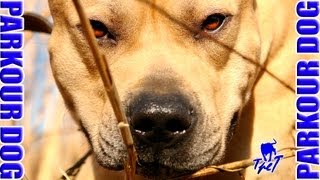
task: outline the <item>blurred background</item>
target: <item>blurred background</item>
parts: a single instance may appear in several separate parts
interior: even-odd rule
[[[37,179],[45,180],[56,179],[62,175],[63,171],[67,169],[83,155],[88,149],[86,142],[83,138],[76,125],[71,119],[66,111],[58,90],[55,85],[50,66],[49,56],[47,51],[49,35],[42,33],[34,33],[26,31],[25,33],[24,64],[25,78],[24,82],[25,88],[25,107],[24,118],[21,122],[8,122],[4,125],[11,125],[14,123],[17,125],[23,125],[25,130],[24,146],[25,150],[25,157],[24,161],[26,176],[24,178],[32,180]],[[39,0],[24,1],[25,5],[25,11],[34,12],[43,16],[52,22],[47,1]],[[78,152],[80,147],[82,154],[76,154],[76,149]]]

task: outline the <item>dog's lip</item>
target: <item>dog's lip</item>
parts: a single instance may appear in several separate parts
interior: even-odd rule
[[[165,131],[163,132],[171,136],[172,135],[182,135],[186,133],[188,131],[184,130],[182,131],[174,131],[176,132]],[[150,131],[146,132],[145,132],[138,130],[134,130],[134,132],[140,135],[146,136],[144,135],[148,136],[146,135],[150,134]]]
[[[184,130],[182,131],[171,132],[167,131],[161,131],[161,135],[152,141],[153,146],[160,148],[160,147],[164,148],[168,148],[177,143],[177,141],[181,140],[186,133],[189,131],[185,130]],[[151,143],[147,140],[144,139],[151,139],[152,136],[153,138],[153,133],[155,132],[143,132],[138,130],[134,130],[132,131],[136,138],[140,139],[144,143]],[[158,141],[157,143],[154,141]],[[162,135],[164,136],[161,136]]]
[[[181,170],[175,169],[171,167],[160,164],[162,163],[152,162],[145,162],[139,161],[139,163],[137,163],[137,174],[140,175],[151,178],[160,177],[164,178],[164,179],[181,177],[181,176],[189,174],[195,171],[185,170]]]
[[[186,168],[186,166],[184,166],[181,170],[181,166],[180,168],[175,167],[175,165],[169,166],[171,165],[165,165],[163,161],[158,161],[157,159],[153,161],[149,162],[144,161],[139,158],[138,162],[137,163],[137,174],[147,177],[154,178],[156,177],[161,179],[163,177],[167,177],[164,179],[172,178],[176,179],[177,178],[186,176],[196,172],[197,171],[210,165],[212,165],[212,159],[206,162],[194,166],[190,166]],[[219,146],[216,146],[209,151],[214,151],[214,152],[211,157],[216,157],[216,156],[219,152],[215,150]]]

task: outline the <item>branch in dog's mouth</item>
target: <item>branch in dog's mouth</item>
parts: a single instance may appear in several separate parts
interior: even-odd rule
[[[98,47],[97,43],[95,40],[93,31],[90,25],[89,21],[86,16],[83,8],[81,4],[78,0],[73,0],[74,5],[76,9],[83,27],[85,36],[87,40],[91,50],[100,75],[104,85],[104,87],[108,96],[113,109],[115,115],[118,121],[118,126],[120,130],[125,146],[126,145],[128,153],[128,158],[125,164],[125,169],[127,177],[129,180],[134,178],[136,170],[136,161],[137,157],[135,148],[133,143],[133,139],[130,130],[129,125],[123,110],[121,106],[120,101],[117,90],[113,82],[112,76],[108,65],[105,56],[100,53]]]

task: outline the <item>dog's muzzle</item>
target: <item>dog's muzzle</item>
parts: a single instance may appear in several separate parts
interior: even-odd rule
[[[185,137],[192,130],[195,123],[195,114],[194,110],[190,104],[186,97],[180,94],[167,94],[161,95],[149,93],[141,93],[140,95],[136,96],[130,104],[128,108],[128,115],[131,128],[133,134],[137,142],[136,143],[140,145],[156,146],[159,148],[164,148],[171,145]]]

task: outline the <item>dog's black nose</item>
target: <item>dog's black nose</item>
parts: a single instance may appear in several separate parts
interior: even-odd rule
[[[129,108],[129,118],[131,127],[134,135],[136,136],[137,140],[150,145],[156,144],[169,145],[186,135],[190,130],[194,124],[194,113],[192,108],[187,100],[184,96],[179,94],[163,95],[141,94],[132,102]]]

